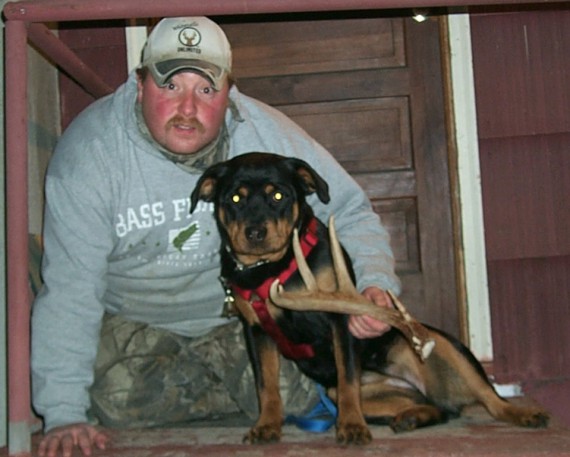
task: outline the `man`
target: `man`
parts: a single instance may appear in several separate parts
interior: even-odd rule
[[[321,146],[281,113],[239,92],[231,80],[231,48],[221,28],[205,17],[164,19],[150,33],[139,68],[115,93],[94,103],[78,116],[62,137],[50,162],[46,182],[43,273],[44,285],[33,306],[32,367],[34,407],[43,418],[46,432],[39,449],[40,457],[70,456],[75,446],[88,456],[94,447],[105,448],[107,434],[94,424],[117,427],[159,425],[255,408],[247,391],[255,386],[244,374],[247,360],[237,325],[222,316],[224,294],[219,282],[219,241],[210,204],[203,204],[189,215],[189,195],[202,171],[211,164],[249,151],[267,151],[303,158],[317,170],[331,185],[331,202],[327,207],[312,199],[316,215],[325,221],[334,212],[341,239],[353,257],[359,290],[380,306],[389,306],[384,289],[400,290],[387,234],[361,189]],[[387,330],[387,326],[366,316],[350,320],[350,331],[359,338],[377,336]],[[292,368],[289,375],[302,389],[291,388],[288,393],[303,392],[298,404],[308,401],[311,390]]]

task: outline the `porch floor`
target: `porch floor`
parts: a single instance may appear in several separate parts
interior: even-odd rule
[[[284,426],[282,443],[254,446],[242,444],[241,439],[248,429],[247,424],[209,424],[191,425],[187,427],[144,430],[117,430],[110,432],[111,440],[106,451],[94,451],[93,457],[103,456],[110,457],[181,457],[192,456],[211,457],[215,456],[226,457],[278,457],[317,456],[338,457],[394,455],[419,457],[448,456],[570,456],[570,429],[554,418],[550,426],[545,429],[524,429],[497,422],[491,419],[481,406],[466,409],[461,418],[452,420],[447,424],[396,435],[386,426],[370,426],[374,439],[369,446],[340,446],[335,441],[333,430],[320,434],[313,434],[300,430],[293,426]],[[33,440],[34,456],[41,435],[34,435]],[[513,402],[529,404],[529,400],[518,398]],[[0,456],[7,456],[6,450],[0,450]]]

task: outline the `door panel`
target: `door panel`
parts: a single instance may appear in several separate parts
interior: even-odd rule
[[[411,168],[413,160],[410,140],[409,109],[406,98],[385,97],[379,98],[302,104],[281,106],[280,110],[301,125],[336,157],[351,174],[374,173],[390,170]]]
[[[306,20],[257,22],[254,27],[236,25],[226,28],[232,47],[237,74],[242,77],[279,76],[289,74],[305,74],[374,68],[403,67],[405,56],[404,52],[403,25],[401,21],[380,21],[363,17],[356,19],[331,20],[324,19],[316,21]]]

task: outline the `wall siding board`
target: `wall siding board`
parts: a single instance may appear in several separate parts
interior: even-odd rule
[[[90,67],[96,70],[103,80],[109,84],[112,88],[116,88],[125,81],[127,74],[125,38],[124,24],[120,21],[113,21],[108,23],[97,23],[96,27],[91,23],[67,23],[59,32],[59,38],[75,52],[84,62],[89,62]],[[63,73],[60,73],[60,99],[62,130],[66,128],[76,115],[95,100],[92,96],[88,95],[81,87]]]
[[[475,15],[470,23],[475,51],[473,55],[478,118],[478,129],[480,138],[489,138],[546,134],[570,131],[570,62],[568,55],[570,48],[570,10],[546,11],[520,12],[509,14]]]
[[[570,313],[570,291],[567,284],[570,277],[570,256],[562,256],[538,259],[492,261],[488,263],[490,294],[493,322],[503,324],[493,326],[493,341],[497,348],[494,366],[494,374],[501,382],[522,381],[523,383],[542,379],[559,379],[570,376],[567,360],[570,360],[570,333],[568,329],[568,317]]]
[[[570,194],[570,133],[562,134],[480,140],[481,167],[487,254],[488,260],[518,259],[564,255],[570,255],[570,204],[567,198]]]

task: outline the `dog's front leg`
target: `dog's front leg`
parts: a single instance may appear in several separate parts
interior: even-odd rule
[[[360,373],[359,364],[355,356],[353,337],[348,334],[348,328],[336,325],[333,329],[333,338],[335,361],[338,375],[336,397],[338,412],[336,437],[338,442],[345,444],[368,444],[372,438],[363,415],[361,407],[360,384]]]
[[[256,423],[244,437],[243,442],[256,443],[278,442],[281,437],[283,410],[279,387],[279,379],[280,357],[274,341],[257,326],[250,327],[246,329],[246,339],[254,372],[259,402],[260,414]]]

